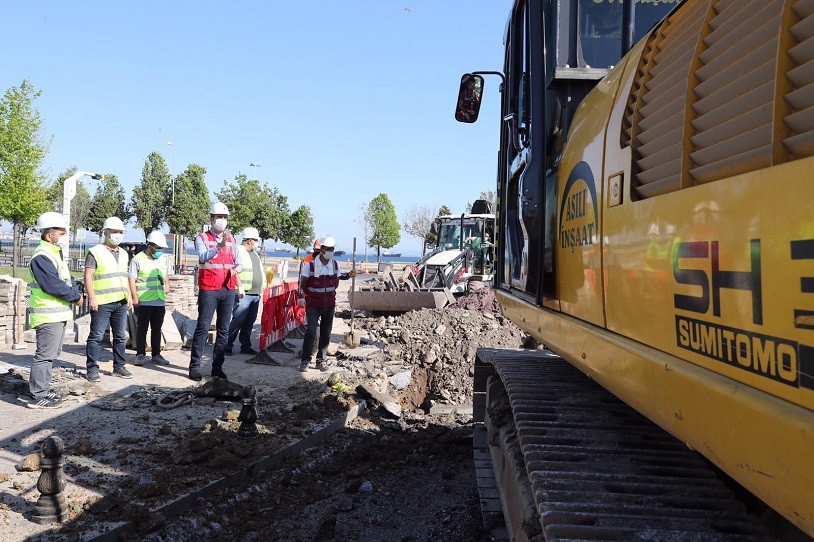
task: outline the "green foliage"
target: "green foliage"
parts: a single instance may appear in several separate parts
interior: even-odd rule
[[[100,232],[105,219],[112,216],[116,216],[126,223],[133,216],[125,201],[125,193],[115,174],[105,174],[103,179],[100,183],[92,199],[86,223],[88,229],[95,232]]]
[[[286,233],[283,238],[286,243],[290,244],[296,248],[306,250],[310,247],[315,235],[313,218],[311,210],[308,206],[303,205],[298,208],[291,214]]]
[[[153,230],[159,229],[164,221],[167,213],[167,207],[170,202],[171,180],[169,172],[164,159],[158,152],[152,151],[146,159],[142,171],[141,183],[133,189],[131,201],[131,209],[136,218],[136,226],[144,230],[146,236]]]
[[[170,204],[167,213],[166,220],[171,232],[184,235],[188,237],[194,237],[209,221],[209,211],[210,201],[208,189],[204,180],[206,170],[203,166],[196,164],[190,164],[184,172],[175,178],[175,202]]]
[[[370,228],[371,234],[368,242],[369,246],[377,248],[377,259],[380,259],[381,248],[391,248],[400,242],[400,227],[397,218],[395,209],[389,198],[386,194],[382,193],[371,201],[366,212],[365,219]]]
[[[0,217],[11,222],[15,226],[34,224],[38,216],[49,208],[48,191],[43,178],[38,171],[47,152],[50,141],[43,141],[41,134],[42,118],[32,103],[42,94],[25,79],[19,87],[12,87],[6,91],[0,103]]]
[[[257,228],[262,239],[284,240],[289,227],[291,216],[286,196],[281,195],[277,188],[269,188],[264,182],[257,205],[255,217],[252,225]]]
[[[452,211],[446,205],[442,205],[439,210],[437,216],[450,215],[452,214]]]
[[[257,228],[262,238],[279,240],[284,238],[289,219],[289,209],[286,197],[280,194],[276,188],[270,188],[265,183],[261,186],[259,180],[249,180],[245,174],[240,174],[235,177],[235,183],[226,184],[222,190],[216,194],[219,200],[227,205],[230,211],[229,226],[237,235],[245,228],[250,226]]]
[[[91,196],[89,191],[83,182],[78,182],[76,188],[76,193],[71,202],[70,213],[70,228],[74,235],[79,228],[87,228],[87,220],[91,202]],[[59,175],[50,188],[48,199],[52,204],[54,212],[62,212],[63,208],[64,184],[67,179],[78,171],[76,166],[72,166]]]

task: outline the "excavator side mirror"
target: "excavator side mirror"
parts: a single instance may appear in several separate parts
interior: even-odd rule
[[[484,80],[482,76],[471,74],[464,74],[461,79],[456,107],[455,117],[457,121],[467,123],[474,123],[478,117],[481,104],[483,86]]]

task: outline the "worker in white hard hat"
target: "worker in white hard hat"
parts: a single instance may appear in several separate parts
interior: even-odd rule
[[[29,265],[32,275],[29,324],[36,331],[36,350],[32,363],[29,379],[29,390],[32,397],[26,406],[36,409],[55,409],[62,405],[62,396],[50,387],[53,363],[61,353],[66,325],[72,318],[71,303],[82,304],[82,297],[63,257],[62,249],[67,238],[67,226],[62,214],[47,211],[38,218],[36,226],[40,233],[41,241],[33,253]]]
[[[322,239],[320,247],[320,255],[303,267],[301,276],[300,289],[300,303],[305,305],[306,309],[307,330],[303,345],[300,370],[306,372],[310,363],[317,329],[319,325],[319,341],[317,355],[317,368],[323,370],[327,368],[327,351],[329,346],[336,301],[336,291],[339,281],[355,276],[355,271],[351,270],[349,274],[340,274],[338,263],[334,260],[335,238],[328,236]]]
[[[195,246],[199,259],[198,282],[199,289],[198,302],[198,319],[192,342],[189,371],[189,378],[194,381],[199,381],[203,378],[200,370],[204,347],[214,314],[217,312],[217,331],[212,357],[212,368],[211,373],[212,377],[227,378],[223,370],[228,332],[235,299],[235,290],[242,285],[239,275],[242,268],[237,242],[228,228],[229,208],[221,202],[215,202],[210,208],[210,229],[196,236]]]
[[[239,338],[241,354],[257,355],[258,351],[252,348],[251,339],[251,333],[256,320],[260,302],[260,298],[266,285],[266,276],[260,256],[261,248],[259,231],[253,227],[246,227],[242,233],[242,244],[237,247],[243,267],[239,275],[241,284],[235,294],[235,304],[229,329],[227,345],[225,351],[225,355],[232,355],[235,341]]]
[[[85,262],[84,280],[91,313],[91,324],[86,346],[87,379],[92,382],[100,381],[99,363],[100,345],[104,333],[109,326],[112,331],[113,359],[113,375],[122,378],[129,379],[133,376],[126,367],[125,351],[127,316],[131,303],[128,279],[128,267],[129,257],[126,251],[119,247],[124,237],[124,224],[120,218],[110,217],[104,221],[101,242],[88,251]]]
[[[154,229],[147,237],[147,248],[139,253],[131,260],[128,273],[130,293],[136,316],[137,324],[135,365],[140,366],[146,362],[146,343],[148,326],[151,330],[151,362],[157,365],[169,365],[169,361],[160,354],[161,348],[162,328],[165,316],[166,295],[170,292],[168,258],[163,254],[168,245],[164,234]]]

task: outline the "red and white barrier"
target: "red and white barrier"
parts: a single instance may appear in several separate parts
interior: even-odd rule
[[[263,291],[263,309],[261,321],[260,345],[261,349],[267,348],[284,337],[285,333],[299,327],[303,322],[305,315],[305,309],[298,306],[298,281],[291,281],[268,287]]]

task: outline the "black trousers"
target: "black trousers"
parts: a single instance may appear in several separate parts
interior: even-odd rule
[[[146,340],[148,325],[151,329],[151,340],[152,356],[158,356],[161,350],[161,331],[165,315],[165,306],[147,306],[139,305],[135,309],[137,324],[136,351],[138,355],[144,355],[146,350]]]
[[[302,361],[310,361],[313,349],[318,326],[319,328],[318,358],[323,360],[327,357],[327,352],[331,337],[332,324],[334,316],[335,307],[321,308],[306,306],[307,330],[303,345],[302,354]]]

